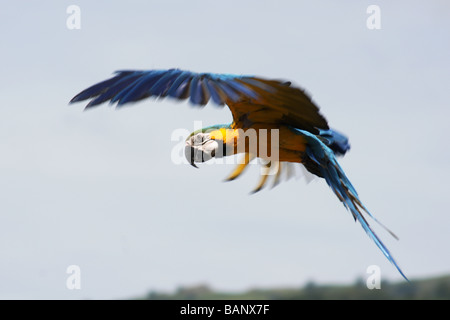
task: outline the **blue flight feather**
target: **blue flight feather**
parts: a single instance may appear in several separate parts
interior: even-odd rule
[[[211,97],[209,90],[206,84],[207,80],[205,77],[203,77],[200,79],[200,83],[203,97],[202,105],[206,105],[209,101]]]
[[[185,81],[189,81],[189,77],[191,76],[190,72],[183,71],[176,79],[170,87],[167,93],[167,95],[175,98],[178,98],[178,94],[177,91],[181,84],[182,85]]]
[[[275,90],[271,86],[261,82],[249,76],[241,76],[229,74],[203,73],[197,73],[175,69],[169,69],[167,70],[148,70],[142,71],[124,70],[116,71],[114,77],[94,85],[86,89],[74,97],[70,102],[72,103],[88,99],[93,98],[87,107],[92,107],[107,101],[111,103],[115,103],[119,106],[124,104],[141,100],[150,96],[164,97],[169,96],[179,99],[185,99],[190,98],[190,102],[195,105],[206,105],[211,98],[216,105],[222,105],[228,101],[235,102],[242,98],[249,99],[258,99],[258,95],[252,88],[256,87],[271,91]]]
[[[116,77],[111,78],[96,84],[84,90],[73,98],[71,99],[70,103],[81,101],[97,96],[112,84],[116,82],[117,81]],[[128,75],[135,72],[131,71],[126,71],[128,72],[123,72],[123,76]]]
[[[165,74],[152,86],[150,90],[150,94],[156,96],[166,96],[168,91],[173,84],[178,78],[182,72],[183,71],[176,69],[172,69],[174,70],[170,70]]]
[[[192,78],[190,88],[190,100],[192,104],[197,105],[201,105],[205,104],[204,101],[203,88],[201,84],[200,77],[197,75]]]
[[[122,74],[116,77],[116,80],[111,86],[105,87],[104,92],[98,96],[95,100],[91,101],[86,107],[89,107],[97,105],[109,100],[113,103],[116,96],[122,92],[126,88],[140,77],[140,73],[137,72],[129,74]]]
[[[134,73],[124,77],[116,76],[117,80],[112,86],[108,87],[106,92],[104,93],[112,97],[111,98],[111,103],[117,102],[119,99],[124,93],[129,86],[136,81],[140,80],[139,79],[142,75],[142,73],[138,72]]]
[[[125,89],[119,94],[117,99],[118,105],[122,105],[126,103],[140,100],[150,95],[149,91],[152,86],[165,74],[161,71],[154,71],[146,74],[141,75],[141,77],[132,84]]]
[[[225,103],[226,97],[222,90],[218,88],[212,80],[206,78],[205,81],[207,87],[209,91],[211,97],[214,102],[218,105],[222,105]]]
[[[192,78],[190,73],[182,75],[184,79],[179,83],[177,83],[177,87],[175,88],[174,88],[175,83],[174,84],[170,89],[169,91],[169,95],[175,98],[181,99],[185,99],[188,98],[189,94],[190,83]],[[173,91],[172,89],[173,87],[174,89]]]

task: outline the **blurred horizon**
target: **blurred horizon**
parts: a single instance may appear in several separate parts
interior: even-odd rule
[[[319,284],[311,280],[302,286],[280,287],[267,288],[255,287],[242,291],[222,291],[212,288],[206,284],[200,284],[187,287],[181,286],[170,292],[150,291],[144,295],[131,297],[128,299],[162,300],[312,300],[402,300],[446,300],[450,299],[450,275],[444,275],[439,277],[412,279],[410,282],[404,281],[400,281],[392,282],[384,280],[381,284],[379,288],[368,289],[365,279],[361,277],[354,280],[353,282],[345,284]]]

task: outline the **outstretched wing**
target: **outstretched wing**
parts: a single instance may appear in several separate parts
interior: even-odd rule
[[[108,101],[121,106],[127,103],[139,101],[149,97],[172,97],[180,100],[189,99],[193,105],[204,106],[211,100],[216,104],[222,106],[226,104],[232,112],[234,121],[238,127],[244,127],[256,122],[285,124],[315,133],[329,129],[325,118],[319,113],[319,109],[302,89],[291,86],[290,82],[263,79],[258,77],[208,73],[197,73],[175,69],[167,70],[125,71],[117,71],[113,77],[90,87],[81,92],[72,99],[70,103],[91,99],[86,108],[94,107]]]

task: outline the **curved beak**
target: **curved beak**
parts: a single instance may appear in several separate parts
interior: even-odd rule
[[[219,145],[217,141],[210,138],[209,134],[199,133],[186,140],[185,151],[185,156],[188,162],[194,167],[198,168],[195,162],[204,162],[214,158],[217,152]]]

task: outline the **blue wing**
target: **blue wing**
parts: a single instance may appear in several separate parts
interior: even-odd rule
[[[329,129],[327,122],[311,99],[302,89],[291,86],[291,83],[275,80],[269,80],[251,76],[210,73],[198,73],[176,69],[169,70],[117,71],[113,77],[87,88],[75,96],[70,103],[91,99],[86,108],[94,107],[108,101],[112,104],[117,103],[117,106],[139,101],[149,97],[161,98],[170,97],[180,100],[188,99],[193,105],[202,106],[211,101],[218,105],[227,105],[231,110],[234,122],[239,124],[239,120],[245,118],[246,123],[253,121],[253,115],[260,121],[261,111],[271,111],[264,114],[271,114],[264,121],[280,124],[286,124],[315,133]]]
[[[224,74],[204,73],[197,73],[175,69],[167,70],[127,71],[117,71],[114,77],[94,85],[86,89],[77,95],[70,101],[71,103],[85,100],[92,99],[86,107],[87,108],[93,107],[107,101],[121,105],[131,102],[135,102],[150,97],[172,97],[180,100],[189,98],[191,103],[195,105],[206,105],[211,98],[217,105],[223,105],[228,102],[235,102],[241,99],[258,99],[258,94],[250,86],[243,83],[247,79],[252,79],[248,76],[241,76]],[[259,88],[263,87],[269,89],[264,84],[254,80],[251,84],[256,84]]]
[[[334,152],[328,147],[315,135],[303,130],[292,129],[304,136],[307,141],[305,165],[308,166],[308,160],[310,166],[314,167],[313,171],[318,175],[324,178],[330,187],[346,208],[350,211],[353,216],[361,225],[365,231],[387,258],[397,269],[404,278],[408,280],[387,248],[373,230],[363,215],[364,212],[382,226],[392,235],[396,238],[398,238],[376,219],[361,202],[355,189],[336,160]],[[339,141],[339,133],[336,139]]]

